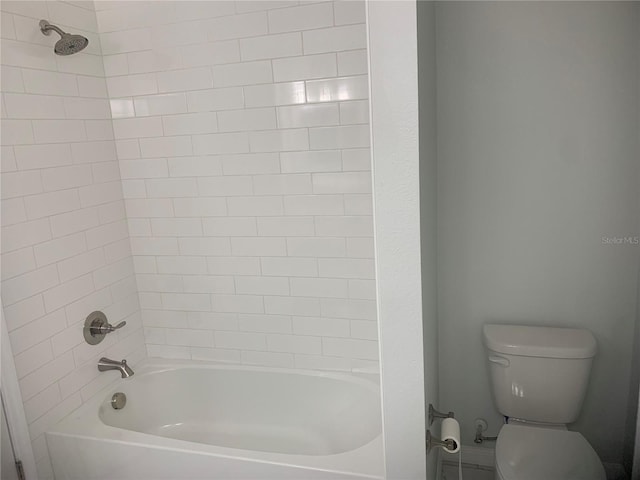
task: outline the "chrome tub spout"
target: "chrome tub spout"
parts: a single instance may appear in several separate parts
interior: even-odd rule
[[[121,361],[117,361],[102,357],[98,363],[98,371],[118,370],[120,371],[122,378],[128,378],[134,374],[133,370],[129,367],[125,359]]]

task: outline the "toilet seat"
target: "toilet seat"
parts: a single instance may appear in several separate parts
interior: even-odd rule
[[[505,480],[606,480],[604,468],[598,456],[586,439],[580,433],[564,430],[552,429],[529,426],[507,424],[503,426],[498,436],[496,447],[496,469],[499,479]]]

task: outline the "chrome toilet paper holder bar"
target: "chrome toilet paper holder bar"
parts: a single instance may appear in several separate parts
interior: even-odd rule
[[[437,438],[432,436],[429,430],[427,430],[426,435],[426,444],[427,452],[428,454],[433,447],[440,447],[446,450],[451,451],[455,451],[457,446],[456,443],[453,439],[448,439],[443,441]]]
[[[432,425],[435,418],[443,418],[441,419],[450,418],[455,418],[454,416],[454,412],[450,411],[446,414],[438,411],[434,408],[432,404],[429,404],[428,417],[429,421],[429,425]]]

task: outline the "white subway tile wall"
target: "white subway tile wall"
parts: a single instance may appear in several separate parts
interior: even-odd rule
[[[289,367],[340,370],[377,369],[377,352],[369,134],[368,87],[364,1],[307,2],[196,2],[185,1],[137,4],[97,2],[97,17],[130,233],[149,355]],[[45,188],[26,177],[24,181],[31,189]]]
[[[118,377],[116,372],[99,373],[96,367],[97,359],[104,355],[119,359],[127,358],[133,365],[146,355],[141,315],[136,285],[109,103],[93,2],[36,2],[4,1],[0,4],[2,23],[2,166],[1,170],[2,214],[2,300],[40,480],[53,478],[43,433],[107,383]],[[86,35],[91,43],[85,51],[69,57],[56,57],[52,49],[58,35],[46,37],[39,32],[38,21],[47,18],[65,30]],[[94,310],[103,310],[113,324],[127,320],[126,327],[108,336],[102,344],[93,347],[84,343],[82,327],[86,316]]]
[[[2,23],[2,300],[41,480],[53,478],[43,432],[114,378],[116,373],[99,374],[95,364],[102,354],[134,363],[146,355],[285,367],[374,372],[378,370],[369,140],[368,85],[364,1],[307,2],[287,1],[45,2],[3,1],[0,7]],[[42,17],[90,39],[87,50],[62,58],[52,54],[56,36],[44,37],[36,25]],[[126,319],[127,327],[110,335],[97,347],[83,343],[82,325],[87,313],[102,309],[113,324]]]

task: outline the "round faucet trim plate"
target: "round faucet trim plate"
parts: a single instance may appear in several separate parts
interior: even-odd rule
[[[109,323],[105,314],[100,311],[94,311],[88,315],[85,321],[83,332],[86,342],[91,345],[97,345],[103,340],[106,334],[102,329],[102,327],[108,325]]]
[[[109,323],[104,313],[100,311],[94,311],[86,318],[83,331],[84,338],[87,343],[91,345],[95,345],[100,343],[104,339],[105,335],[123,327],[126,325],[126,321],[123,321],[114,326]]]

